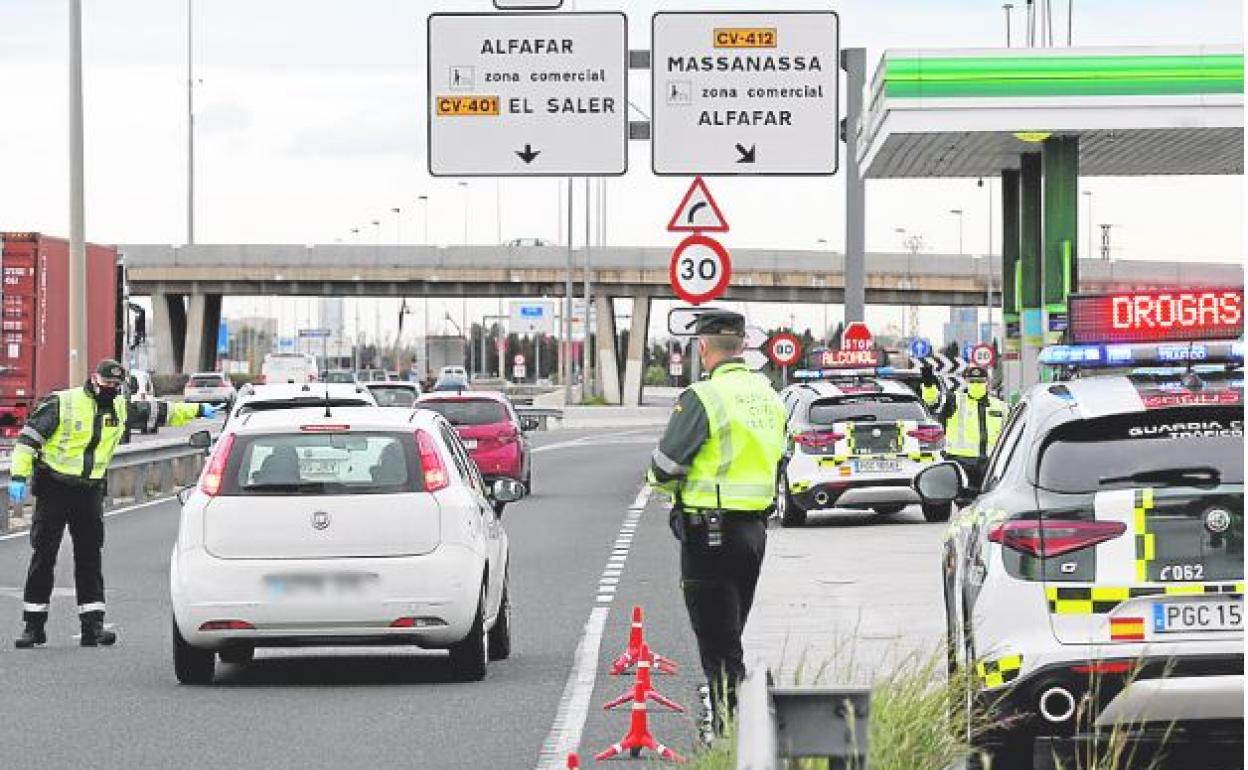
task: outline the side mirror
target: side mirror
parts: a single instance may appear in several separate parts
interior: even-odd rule
[[[521,482],[511,479],[502,478],[495,481],[491,488],[491,498],[497,503],[501,503],[505,504],[518,501],[524,497],[526,491],[524,486]]]
[[[953,501],[968,488],[967,478],[964,469],[955,462],[943,462],[931,466],[915,476],[912,486],[925,503],[947,503]]]
[[[213,440],[210,432],[206,430],[202,430],[192,433],[188,438],[188,445],[193,448],[205,450],[209,450],[212,446]]]

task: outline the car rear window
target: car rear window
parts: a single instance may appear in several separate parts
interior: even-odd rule
[[[1060,426],[1046,437],[1038,466],[1038,485],[1047,490],[1066,493],[1090,493],[1101,489],[1147,486],[1186,485],[1219,481],[1223,484],[1242,484],[1244,459],[1243,408],[1190,407],[1159,410],[1077,421]]]
[[[190,379],[190,385],[197,387],[220,387],[224,384],[222,378],[218,376],[195,376]]]
[[[412,437],[405,434],[351,432],[347,433],[310,433],[239,436],[231,452],[223,495],[339,495],[394,494],[421,490],[419,464]]]
[[[378,387],[371,390],[379,406],[386,407],[405,407],[412,406],[416,401],[417,396],[414,391],[408,388]]]
[[[924,421],[930,418],[923,406],[916,400],[903,397],[871,395],[872,396],[849,396],[821,399],[812,403],[809,412],[809,422],[814,425],[830,425],[841,422]]]
[[[327,373],[325,381],[329,383],[353,383],[356,381],[353,373],[347,372],[332,371]]]
[[[468,399],[464,400],[436,400],[421,402],[420,406],[440,413],[454,426],[468,426],[492,424],[509,421],[509,415],[504,405],[496,401],[484,399]]]
[[[275,411],[325,406],[327,402],[325,398],[307,397],[269,400],[254,400],[244,403],[236,412],[240,416],[254,412]],[[330,408],[372,406],[369,401],[359,398],[332,397],[327,401]]]

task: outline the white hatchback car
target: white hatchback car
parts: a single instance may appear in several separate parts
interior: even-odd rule
[[[524,495],[519,483],[503,479],[488,490],[452,427],[441,416],[429,411],[402,412],[368,408],[314,408],[245,414],[237,418],[217,443],[194,490],[185,496],[170,572],[175,674],[182,683],[210,683],[218,656],[227,663],[248,663],[257,647],[352,645],[406,645],[449,650],[453,677],[466,681],[484,678],[487,660],[505,659],[511,651],[510,603],[508,596],[508,539],[500,521],[502,506]]]
[[[377,400],[369,389],[363,385],[343,383],[322,383],[284,384],[247,384],[240,389],[227,416],[227,426],[237,417],[256,412],[307,408],[315,406],[323,408],[328,399],[331,408],[362,406],[377,406]]]

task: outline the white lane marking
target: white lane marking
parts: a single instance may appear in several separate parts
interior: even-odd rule
[[[560,770],[564,768],[567,754],[576,750],[579,745],[596,678],[599,652],[609,610],[608,606],[597,606],[592,609],[574,656],[574,663],[563,692],[551,730],[538,757],[537,770]]]
[[[105,518],[127,513],[168,502],[175,500],[177,496],[170,496],[162,498],[124,507],[113,509],[104,513]],[[17,538],[28,536],[29,530],[21,530],[23,531],[2,535],[0,535],[0,542]]]
[[[596,590],[595,602],[574,656],[574,662],[556,713],[554,723],[538,757],[537,770],[563,770],[567,755],[579,747],[597,675],[599,653],[607,617],[616,592],[628,550],[618,550],[613,550]],[[650,489],[644,485],[631,506],[628,518],[635,522],[649,501]]]
[[[612,439],[635,437],[644,434],[648,434],[645,441],[636,441],[635,443],[649,443],[651,435],[657,443],[658,435],[652,428],[635,430],[599,435],[592,435],[566,441],[535,447],[531,451],[536,453],[574,447],[599,446],[607,446],[620,443],[634,443],[630,441],[626,442],[615,441]]]

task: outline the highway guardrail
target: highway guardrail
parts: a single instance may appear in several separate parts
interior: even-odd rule
[[[776,687],[769,671],[765,667],[757,666],[752,668],[738,688],[737,770],[779,770],[788,766],[786,760],[792,758],[827,758],[829,767],[867,770],[867,760],[870,705],[870,688],[861,686],[824,687],[818,686]]]
[[[550,407],[540,407],[516,405],[515,409],[517,413],[521,418],[530,417],[538,420],[538,429],[544,431],[550,428],[549,422],[552,420],[562,423],[564,417],[564,413],[562,409]]]
[[[174,438],[153,440],[119,447],[108,470],[104,504],[106,510],[123,505],[141,504],[150,500],[171,495],[183,487],[195,483],[206,455],[204,450],[190,447],[186,436]],[[21,504],[12,503],[8,494],[8,484],[10,477],[10,464],[6,461],[0,464],[0,534],[27,529],[33,510],[33,500],[29,497]]]

